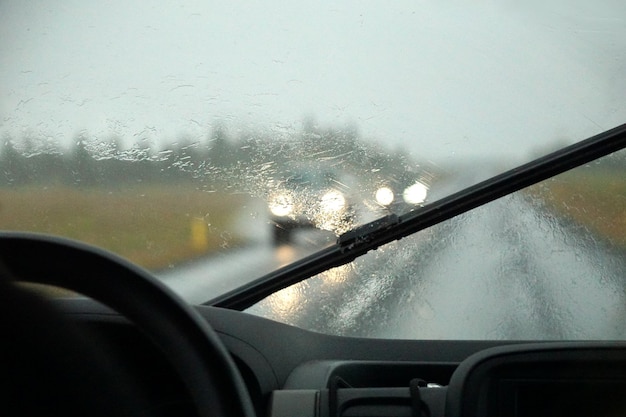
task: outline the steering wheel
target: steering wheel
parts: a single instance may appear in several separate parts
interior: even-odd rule
[[[252,402],[236,365],[217,335],[198,313],[148,272],[109,252],[67,239],[29,233],[0,233],[0,254],[6,267],[21,281],[58,286],[83,294],[107,305],[128,319],[158,345],[169,359],[185,384],[193,401],[199,416],[230,417],[254,417]]]

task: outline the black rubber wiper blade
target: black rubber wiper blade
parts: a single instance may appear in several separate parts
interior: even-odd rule
[[[475,208],[529,186],[622,149],[626,147],[626,124],[625,124],[554,152],[443,198],[402,216],[389,215],[359,227],[339,237],[336,244],[268,274],[206,303],[210,305],[240,310],[247,308],[275,292],[311,277],[333,267],[341,266],[352,261],[356,258],[387,243],[400,239],[464,213]]]

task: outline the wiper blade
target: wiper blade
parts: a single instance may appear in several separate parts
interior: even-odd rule
[[[343,248],[351,248],[358,245],[366,244],[374,239],[378,235],[387,233],[389,229],[393,228],[400,222],[399,217],[395,214],[391,214],[360,226],[339,236],[336,244]]]
[[[339,237],[336,244],[306,257],[292,264],[288,265],[206,303],[210,305],[240,310],[247,308],[275,292],[332,268],[346,264],[358,257],[385,244],[405,237],[454,217],[499,198],[610,154],[626,147],[626,124],[620,126],[554,152],[496,176],[401,216],[389,215],[359,227]]]

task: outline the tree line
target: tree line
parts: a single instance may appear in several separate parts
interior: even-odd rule
[[[301,131],[278,134],[274,132],[259,132],[243,134],[236,138],[231,137],[222,126],[214,129],[203,142],[184,138],[164,145],[159,149],[137,143],[125,148],[121,147],[119,138],[106,141],[92,139],[86,134],[77,135],[68,148],[27,138],[12,138],[5,135],[0,143],[0,186],[9,186],[56,183],[77,186],[91,186],[127,183],[145,183],[185,181],[192,181],[200,183],[217,182],[234,188],[255,178],[261,180],[277,175],[292,161],[314,161],[318,164],[346,169],[359,175],[398,175],[416,165],[400,152],[390,153],[362,140],[354,128],[332,128],[322,129],[307,124]]]

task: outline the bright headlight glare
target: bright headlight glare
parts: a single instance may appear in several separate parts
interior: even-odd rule
[[[411,204],[419,204],[423,203],[426,199],[428,192],[428,187],[420,182],[418,182],[406,188],[403,193],[403,198],[406,203]]]
[[[337,191],[329,191],[322,196],[321,203],[321,207],[323,211],[330,212],[334,212],[341,211],[345,207],[346,203],[345,197],[341,193]]]
[[[381,187],[376,191],[375,196],[377,203],[386,206],[392,203],[394,199],[394,194],[392,190],[388,187]]]
[[[272,214],[280,217],[287,216],[293,212],[294,207],[292,197],[286,194],[280,194],[275,196],[270,200],[269,204],[269,208]]]

